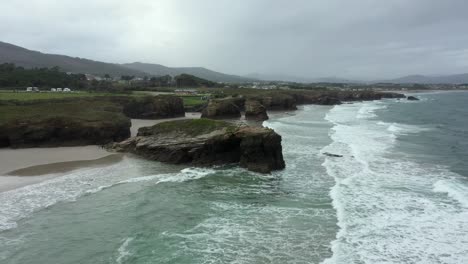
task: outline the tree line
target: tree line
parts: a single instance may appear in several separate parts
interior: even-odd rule
[[[173,77],[169,75],[161,76],[146,76],[142,78],[129,75],[123,75],[117,78],[112,78],[109,74],[105,74],[103,78],[97,78],[93,77],[89,78],[84,74],[68,73],[61,71],[59,67],[47,68],[26,68],[17,66],[11,63],[0,64],[0,88],[18,88],[22,89],[26,87],[38,87],[42,88],[63,87],[69,87],[73,89],[103,91],[116,91],[140,89],[150,87],[213,87],[217,83],[191,75],[183,74]]]

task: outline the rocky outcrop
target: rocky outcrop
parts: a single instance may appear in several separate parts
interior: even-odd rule
[[[241,115],[241,113],[238,101],[236,98],[225,98],[223,99],[214,99],[210,100],[206,108],[203,109],[202,114],[202,118],[210,118],[214,119],[221,118],[239,118]]]
[[[140,97],[119,97],[113,98],[113,101],[121,104],[123,108],[123,113],[127,116],[131,118],[144,119],[158,119],[167,118],[180,117],[185,115],[185,111],[183,101],[181,98],[172,96],[144,96]]]
[[[39,122],[14,122],[0,127],[0,147],[22,148],[23,147],[38,147],[42,146],[46,147],[59,146],[99,145],[108,143],[112,141],[120,141],[129,137],[131,133],[129,129],[131,125],[130,120],[103,120],[99,122],[88,122],[80,120],[72,120],[65,118],[56,117],[50,119],[42,120]]]
[[[251,99],[247,99],[245,102],[245,118],[247,119],[263,121],[264,120],[268,120],[269,118],[267,114],[266,109],[260,102],[259,100]]]
[[[22,148],[23,147],[40,147],[89,145],[93,144],[105,144],[114,141],[124,140],[130,136],[130,129],[131,123],[129,118],[125,117],[117,106],[110,104],[95,105],[88,102],[80,102],[78,99],[75,103],[64,103],[29,105],[0,106],[0,110],[4,115],[0,121],[0,147]]]
[[[416,97],[412,96],[408,96],[407,99],[408,100],[413,101],[417,101],[420,100]]]
[[[347,101],[360,101],[379,100],[383,98],[402,98],[406,97],[402,94],[387,92],[363,91],[295,91],[289,92],[295,99],[297,104],[308,104],[331,105],[335,105],[340,104]]]
[[[236,163],[252,171],[264,173],[268,173],[274,170],[279,170],[285,167],[282,153],[281,136],[270,129],[258,127],[240,126],[226,122],[207,119],[196,119],[192,120],[181,120],[164,122],[151,127],[141,128],[137,136],[124,141],[110,145],[109,149],[121,152],[130,152],[152,160],[177,164],[188,164],[196,166],[206,166]]]
[[[259,100],[264,107],[268,110],[295,110],[297,109],[296,102],[295,98],[292,96],[288,94],[280,93],[270,93],[260,97],[256,97],[255,99]]]

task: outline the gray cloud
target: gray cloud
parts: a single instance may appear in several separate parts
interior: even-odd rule
[[[230,73],[245,74],[253,72],[302,76],[310,78],[328,76],[362,79],[390,78],[410,74],[443,74],[468,72],[468,35],[466,31],[468,24],[468,2],[463,0],[388,0],[384,1],[366,0],[329,0],[325,1],[293,0],[248,0],[240,1],[218,0],[175,0],[159,1],[135,0],[129,1],[95,0],[31,0],[27,1],[11,0],[0,2],[0,29],[3,41],[50,53],[58,53],[112,62],[144,61],[172,66],[203,66]]]

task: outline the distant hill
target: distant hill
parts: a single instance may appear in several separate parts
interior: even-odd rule
[[[37,67],[41,68],[45,67],[49,68],[57,66],[63,71],[77,73],[86,73],[100,75],[109,74],[113,76],[130,75],[141,76],[145,75],[145,73],[116,64],[108,63],[61,55],[48,54],[30,50],[4,42],[0,42],[0,63],[12,63],[27,68],[33,68]]]
[[[137,63],[120,64],[108,63],[86,59],[60,55],[43,53],[36,51],[30,50],[11,44],[0,41],[0,63],[10,63],[27,68],[49,68],[57,66],[63,71],[77,73],[86,73],[98,75],[110,74],[111,76],[132,75],[141,77],[147,75],[156,75],[154,76],[169,75],[174,76],[182,74],[189,74],[201,78],[217,82],[243,82],[254,81],[251,79],[234,75],[230,75],[214,71],[200,67],[178,67],[172,68],[157,64]]]
[[[409,83],[432,84],[463,84],[468,83],[468,73],[464,74],[447,75],[439,76],[433,76],[415,75],[411,75],[395,79],[383,81],[383,82],[398,83]]]
[[[243,77],[235,75],[230,75],[214,71],[201,67],[168,67],[158,64],[143,63],[139,62],[132,63],[122,64],[122,66],[132,69],[144,72],[148,74],[160,76],[161,75],[169,75],[174,76],[182,74],[187,74],[197,76],[197,77],[217,82],[227,82],[231,83],[242,82],[250,82],[256,80],[252,78]]]

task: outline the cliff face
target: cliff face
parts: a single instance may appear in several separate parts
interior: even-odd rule
[[[5,125],[0,127],[0,147],[10,147],[14,148],[31,147],[38,147],[43,146],[47,147],[60,146],[96,145],[105,144],[112,141],[120,141],[129,137],[131,133],[129,129],[131,125],[130,120],[126,119],[114,120],[103,120],[100,122],[89,122],[75,119],[71,120],[67,118],[59,117],[49,118],[38,122],[17,122]]]
[[[261,104],[259,100],[251,99],[247,99],[245,102],[245,117],[246,119],[259,120],[265,120],[269,119],[268,114],[267,116],[266,108]]]
[[[22,147],[57,146],[69,146],[99,144],[104,144],[113,141],[119,141],[129,137],[131,124],[130,120],[122,114],[118,106],[108,103],[98,105],[91,103],[77,100],[77,102],[69,103],[57,103],[22,105],[4,105],[0,106],[0,110],[4,114],[0,121],[0,147],[7,147],[18,148]]]
[[[404,98],[404,95],[402,94],[386,92],[362,91],[304,91],[300,92],[289,92],[294,97],[297,104],[308,104],[331,105],[336,105],[346,101],[360,101],[379,100],[383,98]]]
[[[113,145],[109,147],[116,151],[133,153],[152,160],[178,164],[189,164],[197,166],[207,166],[233,163],[237,163],[241,166],[256,172],[266,173],[276,170],[283,169],[285,165],[282,154],[281,137],[271,129],[254,127],[238,126],[226,122],[204,119],[183,120],[164,122],[151,127],[141,128],[137,136]]]
[[[158,96],[154,97],[150,96],[144,97],[128,97],[116,98],[112,100],[122,105],[123,109],[123,112],[127,117],[141,119],[156,119],[167,118],[180,117],[185,115],[185,111],[182,98],[171,96]]]
[[[0,102],[0,147],[11,147],[68,146],[98,144],[104,144],[114,141],[120,141],[129,137],[131,123],[129,118],[154,119],[177,117],[185,115],[182,98],[170,96],[145,97],[123,96],[99,96],[90,98],[74,98],[28,101],[6,101]]]
[[[280,93],[271,93],[261,97],[256,97],[267,110],[295,110],[297,109],[296,105],[296,101],[294,97],[288,94]]]

